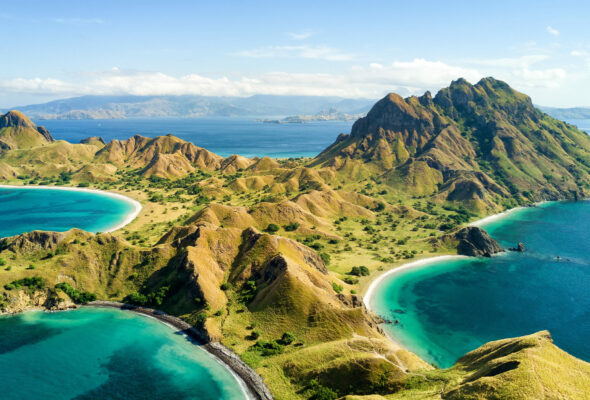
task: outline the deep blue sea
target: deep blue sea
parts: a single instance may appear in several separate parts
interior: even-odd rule
[[[63,400],[93,400],[97,399],[126,400],[225,400],[246,398],[238,382],[230,372],[210,355],[171,328],[155,320],[129,312],[106,309],[88,308],[57,313],[29,312],[14,316],[0,317],[0,399],[5,400],[36,400],[40,399]]]
[[[0,188],[0,237],[10,236],[33,230],[66,231],[72,228],[78,228],[91,232],[106,231],[123,222],[128,214],[135,209],[130,202],[113,197],[86,191],[70,191],[54,189],[10,188]]]
[[[100,136],[107,142],[113,139],[127,139],[136,134],[148,137],[171,134],[225,157],[235,153],[247,157],[258,157],[267,156],[275,158],[300,157],[314,157],[331,144],[340,133],[349,133],[353,122],[331,121],[300,124],[277,124],[256,122],[254,118],[153,118],[148,119],[84,120],[38,120],[34,123],[47,127],[55,139],[64,140],[74,143],[91,136]]]
[[[400,343],[426,360],[441,367],[451,366],[459,357],[489,341],[529,334],[542,330],[549,330],[557,346],[575,356],[590,362],[590,251],[590,201],[549,203],[533,208],[527,208],[510,213],[504,218],[487,224],[483,227],[506,248],[522,241],[528,250],[523,253],[510,252],[487,259],[469,259],[441,262],[400,272],[385,279],[377,288],[370,304],[376,312],[390,320],[399,320],[399,325],[387,324],[383,327]]]

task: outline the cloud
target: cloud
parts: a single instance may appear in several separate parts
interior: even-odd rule
[[[560,31],[550,26],[547,26],[546,31],[550,34],[554,36],[558,36],[560,35]]]
[[[235,54],[239,56],[255,58],[293,58],[314,59],[332,61],[349,61],[355,58],[354,54],[345,53],[329,47],[323,46],[314,46],[300,45],[298,46],[272,46],[251,50],[244,50]]]
[[[309,38],[315,34],[311,31],[303,31],[301,32],[296,32],[288,33],[288,34],[292,39],[297,40],[305,40]]]
[[[506,81],[514,87],[532,94],[543,93],[549,98],[551,93],[543,90],[567,87],[580,78],[562,68],[545,67],[546,57],[532,55],[512,59],[506,58],[483,60],[473,60],[462,65],[451,64],[441,61],[418,58],[409,61],[401,60],[385,63],[371,63],[353,66],[338,73],[295,73],[280,71],[255,74],[235,74],[223,76],[207,76],[196,73],[175,76],[161,72],[122,70],[115,67],[109,70],[74,76],[71,81],[51,78],[16,79],[0,80],[0,93],[5,96],[28,95],[63,97],[91,94],[100,95],[201,95],[216,96],[248,96],[256,94],[293,95],[316,95],[350,97],[379,98],[392,90],[404,96],[422,93],[427,90],[434,91],[446,86],[453,80],[463,77],[474,84],[485,76],[493,76]]]
[[[590,56],[590,54],[588,51],[582,50],[574,50],[572,51],[571,51],[570,55],[574,57],[586,57]]]

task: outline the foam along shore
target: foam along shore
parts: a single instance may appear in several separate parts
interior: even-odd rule
[[[246,398],[249,400],[253,399],[258,400],[273,400],[271,392],[265,384],[261,376],[256,373],[253,369],[243,362],[239,356],[231,350],[218,342],[212,342],[207,339],[204,334],[186,322],[174,316],[167,314],[162,311],[149,308],[135,306],[118,302],[97,300],[89,303],[83,307],[110,308],[131,311],[149,317],[153,318],[171,327],[180,331],[188,337],[201,345],[203,349],[213,356],[216,361],[228,368],[242,389]]]
[[[139,214],[142,208],[142,206],[140,202],[127,196],[113,192],[91,189],[74,187],[54,186],[38,186],[30,185],[32,186],[22,185],[0,185],[0,188],[25,189],[52,190],[59,190],[72,191],[87,192],[109,197],[118,199],[128,203],[133,207],[132,211],[128,213],[123,221],[108,229],[103,231],[103,232],[107,233],[115,231],[125,226],[134,220]]]

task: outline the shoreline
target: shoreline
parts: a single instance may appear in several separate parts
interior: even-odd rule
[[[371,305],[371,301],[377,288],[385,279],[405,271],[437,263],[441,261],[447,261],[473,258],[472,257],[453,254],[449,255],[441,255],[428,257],[399,265],[390,269],[375,277],[368,285],[362,297],[363,303],[366,309],[376,315]],[[510,215],[517,211],[523,210],[529,207],[519,206],[505,211],[484,217],[469,223],[465,226],[473,226],[480,227],[491,222],[497,221]],[[412,353],[412,351],[403,346],[398,340],[385,330],[383,330],[387,338],[396,345]],[[547,201],[535,203],[535,206],[546,203]]]
[[[114,226],[107,229],[101,232],[108,233],[118,230],[132,222],[138,216],[142,209],[142,206],[140,202],[130,197],[118,193],[96,189],[81,188],[77,187],[57,186],[31,185],[10,185],[0,184],[0,188],[17,189],[28,189],[45,190],[52,189],[56,190],[73,191],[92,193],[118,199],[123,201],[132,206],[133,210],[125,215],[123,221]]]
[[[234,376],[247,398],[251,399],[266,400],[273,400],[271,392],[265,384],[261,376],[255,372],[252,368],[242,361],[240,357],[230,349],[219,342],[212,342],[205,334],[181,319],[155,309],[140,307],[118,302],[106,301],[97,300],[82,306],[88,308],[110,308],[125,311],[130,311],[156,320],[174,329],[177,329],[189,338],[195,341],[217,361],[227,368]]]

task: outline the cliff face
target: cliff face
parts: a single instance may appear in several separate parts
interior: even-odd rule
[[[492,207],[497,198],[518,197],[527,200],[555,199],[565,197],[580,197],[588,192],[590,165],[590,139],[587,134],[566,123],[553,119],[535,108],[529,97],[514,90],[505,83],[491,78],[486,78],[473,86],[463,79],[452,82],[450,87],[440,90],[434,99],[427,93],[420,97],[402,98],[395,94],[390,94],[375,104],[366,117],[358,120],[353,126],[350,135],[341,135],[336,142],[317,157],[313,164],[331,167],[343,173],[349,173],[352,165],[359,164],[372,174],[377,173],[387,179],[394,188],[407,190],[416,195],[432,195],[446,201],[462,201],[479,208]]]
[[[42,126],[38,127],[25,115],[18,111],[12,110],[0,117],[0,150],[21,149],[45,145],[54,141],[49,131]]]

